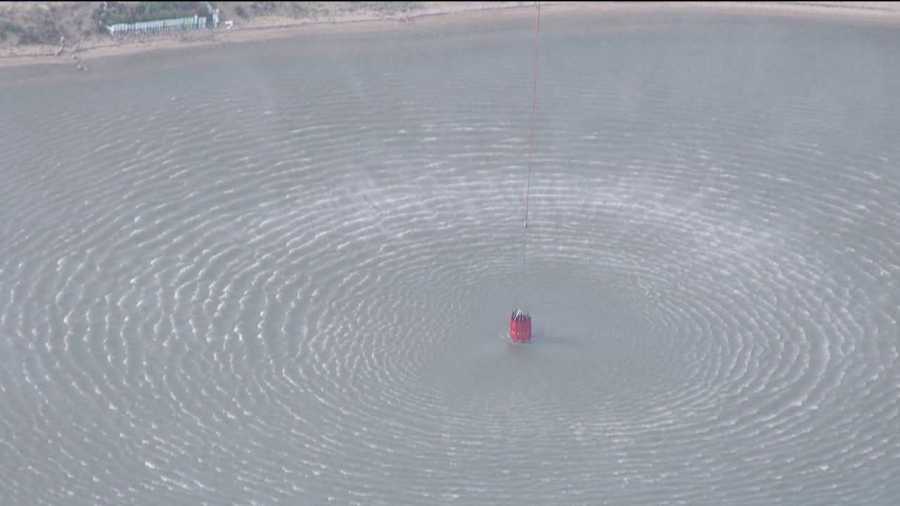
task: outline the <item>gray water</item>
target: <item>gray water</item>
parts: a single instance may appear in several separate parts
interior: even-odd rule
[[[12,505],[385,504],[896,504],[900,497],[900,92],[900,32],[896,28],[761,18],[549,16],[542,21],[538,118],[527,264],[520,266],[522,205],[531,96],[531,19],[407,27],[391,33],[329,35],[91,62],[88,74],[67,67],[3,69],[0,91],[0,503]],[[502,336],[514,302],[525,304],[535,316],[536,341],[512,346]]]

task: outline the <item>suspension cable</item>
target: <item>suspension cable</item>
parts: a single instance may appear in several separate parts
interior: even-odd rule
[[[535,22],[533,53],[532,106],[531,108],[529,132],[529,145],[527,157],[527,174],[523,200],[524,200],[524,213],[522,235],[522,253],[521,257],[522,275],[526,273],[528,238],[529,202],[530,189],[533,170],[533,161],[535,150],[535,136],[537,109],[538,102],[537,95],[537,89],[539,73],[539,59],[540,21],[541,9],[539,0],[536,4],[537,10]]]

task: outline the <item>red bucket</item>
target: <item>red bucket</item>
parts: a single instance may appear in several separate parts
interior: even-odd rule
[[[514,310],[510,318],[509,335],[513,342],[519,343],[530,342],[532,335],[532,324],[530,314],[520,310]]]

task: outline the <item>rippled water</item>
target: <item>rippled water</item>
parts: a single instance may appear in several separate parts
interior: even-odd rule
[[[519,271],[519,237],[530,93],[530,20],[405,28],[396,33],[309,37],[226,49],[97,61],[87,75],[67,69],[5,70],[0,78],[0,437],[0,503],[5,504],[663,504],[895,504],[900,494],[900,308],[900,32],[891,28],[745,18],[549,17],[544,22],[528,271]],[[538,338],[529,346],[511,346],[501,336],[514,300],[526,303],[534,314]]]

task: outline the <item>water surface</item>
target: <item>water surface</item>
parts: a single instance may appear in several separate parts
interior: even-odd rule
[[[4,69],[0,86],[0,426],[0,496],[3,504],[710,504],[894,504],[900,495],[900,325],[900,33],[893,28],[764,18],[546,16],[542,25],[538,124],[526,269],[520,267],[522,203],[531,99],[531,21],[409,26],[392,33],[332,35],[95,61],[86,75],[66,68]],[[532,309],[538,338],[529,346],[511,346],[501,336],[515,301]]]

